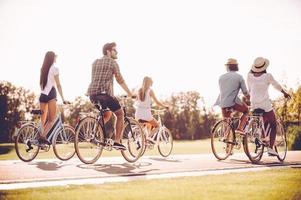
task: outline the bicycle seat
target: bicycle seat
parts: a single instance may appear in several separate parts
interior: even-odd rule
[[[30,113],[36,115],[41,115],[44,113],[39,109],[34,109],[33,111],[32,109]]]
[[[252,112],[252,115],[255,116],[261,116],[266,112],[262,109],[260,108],[256,108],[258,109],[254,109]]]

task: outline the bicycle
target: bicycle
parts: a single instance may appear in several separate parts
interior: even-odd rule
[[[171,154],[173,147],[173,139],[172,135],[170,131],[162,122],[160,114],[161,115],[162,113],[163,115],[165,110],[160,110],[152,109],[152,110],[157,117],[157,119],[159,123],[159,127],[154,130],[150,130],[152,129],[152,125],[147,121],[143,120],[138,120],[142,125],[146,138],[146,142],[144,148],[143,146],[143,151],[142,155],[145,153],[146,149],[150,149],[149,150],[153,149],[155,145],[156,145],[161,156],[166,157],[167,157]],[[151,135],[152,131],[153,133],[151,137]]]
[[[96,162],[100,157],[103,149],[110,151],[112,151],[114,142],[113,137],[113,132],[109,133],[105,127],[104,118],[104,114],[107,110],[102,108],[99,102],[92,102],[98,110],[98,114],[94,113],[81,113],[82,115],[76,127],[75,136],[75,143],[74,141],[75,150],[79,159],[86,164],[92,164]],[[121,143],[127,147],[127,150],[122,150],[121,153],[124,158],[129,162],[134,162],[138,160],[141,156],[145,140],[144,134],[140,125],[138,121],[131,117],[127,116],[126,108],[123,102],[127,99],[126,95],[121,98],[121,102],[124,113],[124,127],[122,131],[122,138]]]
[[[228,108],[226,111],[231,113],[231,117],[227,118],[225,118],[217,122],[214,126],[211,133],[211,148],[214,155],[218,160],[224,160],[228,158],[229,156],[233,154],[233,148],[235,148],[239,150],[243,144],[243,138],[240,134],[236,134],[235,132],[236,128],[237,127],[239,122],[239,118],[237,117],[233,117],[232,114],[234,110],[233,108]]]
[[[48,133],[46,137],[48,142],[52,142],[49,144],[39,143],[38,139],[42,129],[41,121],[37,122],[32,121],[22,122],[16,136],[15,141],[15,148],[17,155],[21,160],[25,162],[29,162],[33,160],[39,153],[40,149],[47,152],[50,150],[50,146],[52,143],[54,153],[57,158],[64,161],[71,159],[75,155],[75,151],[73,146],[75,133],[73,127],[64,123],[63,122],[60,111],[59,111],[56,118],[54,123]],[[30,113],[34,115],[41,115],[43,111],[39,110],[32,110]]]
[[[265,147],[269,147],[269,127],[265,128],[264,124],[263,115],[265,111],[261,109],[255,109],[250,117],[249,116],[249,121],[247,127],[245,128],[245,132],[246,136],[244,138],[245,147],[246,153],[248,157],[252,163],[258,163],[261,159],[263,155]],[[276,136],[274,148],[278,155],[277,157],[280,162],[282,162],[285,160],[287,152],[287,137],[282,124],[279,119],[277,119]]]

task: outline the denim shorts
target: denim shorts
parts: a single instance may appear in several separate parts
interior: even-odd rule
[[[109,94],[100,94],[98,95],[90,96],[90,99],[92,103],[94,103],[99,102],[102,107],[102,109],[106,109],[108,108],[112,111],[114,112],[120,109],[121,109],[120,103],[119,102],[116,97],[108,95]]]
[[[55,99],[55,101],[57,96],[56,91],[56,90],[53,86],[48,95],[41,93],[39,100],[39,102],[43,103],[47,103],[51,100]]]

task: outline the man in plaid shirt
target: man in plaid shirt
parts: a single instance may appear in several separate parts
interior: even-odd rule
[[[120,72],[119,66],[115,60],[117,59],[117,54],[116,45],[113,41],[113,43],[108,43],[103,46],[103,58],[95,60],[92,66],[92,80],[89,86],[87,93],[90,98],[91,102],[99,102],[103,109],[109,108],[111,110],[104,113],[104,119],[105,123],[109,120],[113,111],[116,116],[116,132],[115,139],[113,147],[118,150],[126,150],[126,147],[120,143],[121,139],[121,134],[124,124],[124,113],[117,98],[114,96],[113,89],[113,80],[114,76],[118,83],[127,93],[129,97],[133,96],[127,85],[124,80]]]

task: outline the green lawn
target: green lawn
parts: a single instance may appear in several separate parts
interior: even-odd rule
[[[185,141],[174,141],[174,144],[172,154],[192,154],[207,153],[211,153],[210,139],[205,140]],[[0,144],[0,160],[18,159],[18,158],[15,151],[14,144],[12,143],[3,143],[5,144]],[[56,158],[53,152],[52,147],[48,152],[40,151],[36,159],[51,158]],[[120,156],[121,154],[117,151],[114,150],[109,152],[104,150],[102,156]],[[156,147],[152,150],[147,150],[145,155],[159,155],[157,148]]]
[[[289,169],[277,169],[257,172],[237,173],[222,175],[215,175],[195,177],[191,177],[168,179],[155,180],[135,181],[124,183],[116,183],[97,185],[73,186],[27,189],[10,191],[4,191],[0,192],[0,200],[45,200],[49,199],[54,200],[58,199],[71,200],[94,199],[117,200],[125,199],[134,200],[154,200],[158,199],[163,200],[185,200],[214,199],[223,200],[266,199],[270,200],[301,199],[301,168],[291,168]]]

